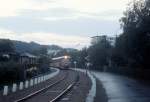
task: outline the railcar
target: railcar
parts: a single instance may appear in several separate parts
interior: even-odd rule
[[[52,58],[52,61],[50,65],[51,67],[55,67],[61,69],[69,69],[70,63],[70,56],[60,56],[62,57],[58,57]]]

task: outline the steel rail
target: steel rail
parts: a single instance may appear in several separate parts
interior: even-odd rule
[[[65,89],[63,90],[65,91],[63,91],[53,99],[48,102],[56,102],[69,91],[70,91],[72,87],[76,84],[79,79],[79,74],[78,74],[74,82],[71,84]]]
[[[64,76],[64,77],[57,81],[41,89],[30,94],[22,98],[16,100],[13,102],[21,102],[26,100],[44,91],[50,88],[59,83],[65,79],[67,77],[68,73]]]

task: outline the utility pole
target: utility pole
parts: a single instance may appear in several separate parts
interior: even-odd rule
[[[74,63],[75,71],[76,69],[77,65],[76,67],[77,62],[75,60]]]
[[[86,66],[86,74],[87,76],[87,72],[89,68],[89,56],[86,56],[85,59],[87,61]]]

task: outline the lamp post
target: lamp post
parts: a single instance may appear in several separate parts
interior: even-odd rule
[[[87,76],[87,72],[88,70],[90,65],[89,60],[89,55],[85,57],[86,63],[87,61],[86,66],[86,74]]]
[[[76,69],[77,65],[76,67],[77,62],[75,60],[74,63],[75,71]]]

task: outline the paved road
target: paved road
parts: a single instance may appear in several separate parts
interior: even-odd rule
[[[150,102],[150,86],[146,86],[141,83],[140,83],[137,81],[136,80],[121,76],[113,74],[108,73],[94,72],[93,73],[96,77],[101,82],[103,86],[106,91],[107,96],[108,98],[108,102]],[[99,91],[98,89],[97,91]]]

